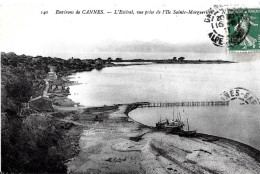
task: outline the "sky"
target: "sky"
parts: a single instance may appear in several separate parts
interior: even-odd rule
[[[167,46],[167,51],[189,52],[216,53],[224,53],[226,49],[214,46],[207,35],[211,30],[210,24],[204,22],[205,15],[177,15],[171,14],[149,15],[113,14],[114,10],[141,10],[145,11],[170,10],[198,10],[203,11],[207,10],[214,5],[225,4],[230,6],[253,7],[260,7],[259,1],[233,1],[212,0],[214,1],[202,0],[191,1],[185,0],[180,1],[160,0],[141,1],[135,0],[128,0],[124,1],[120,0],[70,1],[27,1],[4,1],[0,2],[0,50],[7,52],[12,51],[18,54],[53,56],[67,58],[74,56],[79,57],[92,53],[113,52],[134,52],[136,47],[138,52],[164,52]],[[55,14],[57,10],[61,11],[92,10],[104,10],[105,15],[75,14],[71,15],[67,14]],[[44,11],[49,11],[46,15],[40,13]],[[113,12],[108,14],[109,11]]]

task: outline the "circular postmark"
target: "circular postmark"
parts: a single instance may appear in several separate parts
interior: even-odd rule
[[[210,23],[211,28],[211,32],[208,33],[208,35],[213,44],[217,46],[224,46],[227,41],[225,36],[226,34],[226,28],[227,28],[225,20],[226,20],[226,10],[224,9],[219,9],[216,5],[213,9],[211,8],[206,16],[206,17],[204,20],[204,22]]]
[[[210,37],[214,45],[219,46],[224,46],[227,41],[226,40],[226,36],[225,38],[226,32],[225,34],[226,30],[227,27],[225,21],[225,16],[224,11],[220,12],[221,11],[218,11],[214,12],[211,18],[210,22],[212,30],[212,31],[213,32],[209,33],[209,37]]]
[[[250,91],[244,88],[240,87],[236,87],[229,90],[225,91],[222,93],[221,94],[221,99],[225,101],[238,101],[241,105],[246,104],[260,104],[259,99]]]
[[[246,37],[249,31],[250,27],[250,20],[247,9],[233,9],[219,8],[215,5],[214,9],[209,10],[209,12],[206,16],[204,22],[210,23],[211,29],[211,30],[208,34],[209,37],[212,42],[215,46],[222,47],[224,46],[229,47],[233,47],[242,43]]]

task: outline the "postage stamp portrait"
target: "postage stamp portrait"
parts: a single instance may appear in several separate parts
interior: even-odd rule
[[[260,9],[228,9],[227,17],[228,31],[228,46],[230,51],[253,51],[260,50]]]

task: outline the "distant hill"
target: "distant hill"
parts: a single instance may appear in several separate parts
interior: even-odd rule
[[[107,41],[105,45],[106,46],[95,46],[97,47],[95,51],[100,52],[188,52],[207,53],[221,53],[225,52],[225,48],[217,47],[210,43],[205,43],[199,44],[193,43],[186,45],[188,44],[173,44],[156,40],[151,42],[133,41],[129,42]]]

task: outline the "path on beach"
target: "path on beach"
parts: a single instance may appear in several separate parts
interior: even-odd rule
[[[68,123],[73,123],[74,125],[87,127],[88,125],[80,123],[79,122],[66,119],[58,118],[55,117],[56,120]]]
[[[46,86],[43,92],[43,97],[48,97],[47,92],[48,94],[49,84],[49,83],[47,79],[44,79]]]
[[[109,114],[109,118],[114,119],[115,118],[119,118],[126,117],[125,113],[124,115],[124,111],[125,111],[127,106],[125,105],[123,105],[119,107],[118,111],[112,112],[113,113]]]

